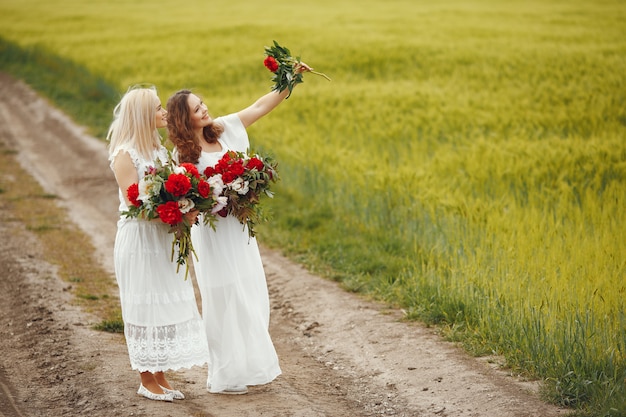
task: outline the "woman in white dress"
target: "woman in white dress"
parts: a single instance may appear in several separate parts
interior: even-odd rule
[[[172,388],[165,377],[165,371],[204,365],[208,360],[208,348],[201,317],[198,310],[191,280],[185,280],[184,271],[176,272],[176,263],[170,260],[172,237],[168,232],[170,226],[159,219],[149,220],[120,216],[114,250],[114,262],[116,278],[119,289],[124,330],[132,369],[140,372],[141,381],[138,394],[153,400],[169,401],[185,398],[181,392]],[[157,128],[167,127],[166,114],[154,88],[138,88],[129,90],[115,108],[114,119],[108,132],[110,163],[119,187],[120,212],[127,210],[130,205],[126,190],[144,176],[146,168],[155,166],[155,161],[167,162],[167,150],[163,147]],[[187,214],[189,221],[194,222],[198,211]]]
[[[202,312],[210,353],[207,388],[211,393],[234,394],[246,394],[249,386],[269,383],[281,374],[278,358],[269,333],[270,305],[265,275],[256,239],[250,237],[247,229],[231,214],[223,218],[219,215],[215,230],[201,223],[192,229],[192,241],[199,260],[194,259],[194,267],[202,299]],[[267,93],[252,105],[238,112],[213,120],[207,111],[207,107],[198,96],[187,90],[180,90],[168,99],[168,138],[174,143],[179,161],[194,163],[202,173],[209,166],[214,166],[228,150],[246,152],[250,146],[246,128],[271,111],[287,97],[289,91]],[[311,70],[306,64],[302,64],[302,71]]]

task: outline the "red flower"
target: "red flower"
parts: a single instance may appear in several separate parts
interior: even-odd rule
[[[211,191],[211,189],[209,183],[203,180],[201,180],[198,184],[198,193],[199,193],[201,197],[206,198],[208,197]]]
[[[279,65],[275,58],[271,56],[267,56],[263,62],[265,67],[269,70],[274,73],[278,70],[279,66]]]
[[[204,175],[208,178],[209,178],[217,174],[217,172],[215,168],[213,167],[207,167],[204,172]]]
[[[231,151],[229,151],[224,154],[220,160],[220,162],[228,163],[232,158]]]
[[[252,157],[248,162],[245,167],[251,170],[256,168],[259,172],[263,170],[264,165],[262,161],[256,157]]]
[[[229,153],[227,152],[218,162],[215,166],[215,171],[222,174],[229,170],[229,166],[231,162],[231,157]]]
[[[183,196],[190,190],[191,186],[191,182],[189,178],[184,174],[176,174],[174,173],[170,175],[165,183],[165,190],[175,196]]]
[[[183,217],[178,205],[177,201],[170,201],[163,204],[159,205],[156,209],[160,219],[167,224],[174,225],[182,222]]]
[[[196,178],[200,178],[200,175],[198,170],[196,166],[190,163],[181,163],[180,166],[186,169],[186,171]]]
[[[133,183],[128,187],[127,191],[127,195],[130,202],[136,207],[140,207],[142,204],[142,202],[138,200],[139,192],[138,185],[137,183]]]
[[[228,184],[236,179],[236,175],[235,175],[230,172],[226,172],[222,174],[222,179],[225,184]]]
[[[234,159],[227,153],[218,163],[216,166],[216,171],[222,174],[223,181],[227,184],[235,180],[239,176],[243,175],[245,171],[242,159]]]
[[[242,160],[235,161],[237,162],[232,163],[229,169],[230,172],[237,176],[243,175],[245,171],[244,167],[243,162]]]
[[[234,164],[225,172],[222,175],[223,182],[226,184],[230,183],[243,174],[244,172],[243,164],[239,162]]]

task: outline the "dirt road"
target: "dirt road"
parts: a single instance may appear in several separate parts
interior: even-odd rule
[[[0,205],[0,351],[0,417],[51,416],[121,416],[222,417],[241,416],[302,417],[415,416],[546,417],[565,415],[565,411],[542,403],[533,392],[535,384],[518,380],[481,359],[471,358],[455,346],[440,339],[431,328],[399,322],[399,314],[340,290],[335,284],[312,275],[275,252],[262,249],[272,304],[271,332],[284,372],[273,384],[251,388],[247,396],[212,395],[205,391],[206,369],[198,368],[172,374],[172,382],[187,395],[187,399],[170,404],[150,401],[135,395],[140,379],[130,368],[123,336],[90,329],[95,319],[72,305],[68,285],[58,278],[53,267],[43,261],[37,239],[20,224],[6,215]],[[107,162],[105,143],[89,136],[22,83],[0,73],[0,143],[17,152],[16,158],[49,193],[56,194],[72,219],[93,238],[99,260],[107,271],[112,271],[112,252],[117,216],[117,189]],[[16,178],[0,178],[0,184]]]

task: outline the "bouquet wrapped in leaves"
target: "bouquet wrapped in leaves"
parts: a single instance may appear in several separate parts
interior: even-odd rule
[[[130,218],[138,218],[149,220],[158,218],[171,226],[169,232],[173,234],[171,261],[173,261],[176,252],[177,273],[181,265],[185,265],[185,279],[187,279],[189,269],[188,258],[191,254],[195,254],[190,235],[192,224],[184,216],[194,209],[204,214],[204,222],[214,227],[216,207],[221,208],[215,189],[204,179],[193,164],[183,163],[178,165],[170,158],[168,162],[164,164],[157,160],[156,166],[148,168],[143,178],[137,183],[132,184],[127,190],[127,196],[132,205],[121,214]]]
[[[287,99],[291,94],[296,84],[303,82],[303,73],[301,67],[301,62],[300,57],[293,57],[289,49],[279,45],[274,39],[272,47],[265,46],[265,53],[264,66],[273,73],[272,81],[274,82],[273,91],[283,92],[286,89],[290,90]],[[330,81],[329,77],[322,73],[311,70],[305,71],[322,76]]]
[[[263,195],[272,198],[273,194],[270,188],[271,184],[278,181],[277,163],[270,157],[261,157],[259,154],[227,151],[214,167],[206,167],[204,174],[208,181],[218,187],[221,183],[222,189],[220,196],[227,199],[226,206],[216,213],[223,217],[230,214],[236,217],[247,228],[250,238],[256,235],[255,226],[262,221],[267,220],[259,203]]]

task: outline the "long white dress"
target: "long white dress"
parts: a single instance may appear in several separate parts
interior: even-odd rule
[[[193,259],[196,276],[202,299],[202,314],[208,339],[210,357],[207,384],[209,391],[215,393],[234,386],[267,384],[281,374],[277,356],[269,332],[270,307],[266,279],[256,239],[250,238],[247,229],[233,216],[229,215],[224,218],[218,217],[215,231],[201,221],[199,226],[192,227],[192,241],[199,260]],[[215,120],[226,128],[219,139],[223,151],[211,153],[202,152],[197,166],[202,173],[207,166],[214,166],[227,150],[246,151],[249,146],[249,140],[244,126],[235,113]]]
[[[120,215],[114,249],[114,262],[124,324],[124,331],[132,369],[141,372],[147,371],[151,373],[205,365],[208,361],[208,348],[203,324],[198,309],[191,279],[185,280],[183,267],[176,273],[176,262],[170,260],[172,237],[168,232],[170,226],[162,222],[130,219]],[[145,160],[133,149],[122,148],[115,151],[111,157],[111,162],[122,149],[130,154],[140,178],[144,175],[146,168],[153,165],[157,158],[164,162],[168,161],[166,148],[155,151],[153,160]],[[120,212],[128,209],[121,190],[119,190]]]

